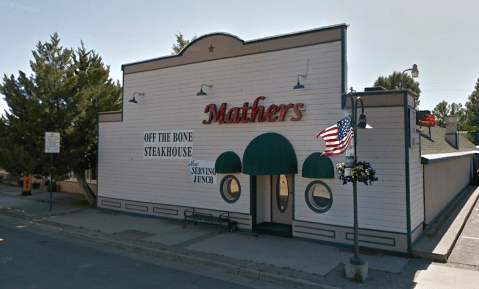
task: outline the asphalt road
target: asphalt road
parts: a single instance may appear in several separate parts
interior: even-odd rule
[[[0,219],[0,288],[137,288],[278,288],[283,286],[257,283],[264,281],[252,280],[223,272],[219,273],[211,269],[198,268],[192,265],[184,264],[127,251],[120,248],[115,248],[74,239],[64,235],[41,232],[37,229],[21,226],[17,227]],[[207,270],[216,278],[212,278],[190,272]],[[189,273],[180,269],[189,269]]]

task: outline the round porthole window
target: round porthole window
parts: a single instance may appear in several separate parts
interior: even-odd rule
[[[333,198],[331,190],[327,184],[321,181],[312,181],[306,189],[305,196],[306,202],[310,209],[317,213],[321,213],[325,212],[329,210],[333,202]]]
[[[236,177],[232,176],[233,175],[228,175],[223,178],[220,185],[220,189],[221,195],[226,202],[231,203],[235,202],[239,199],[241,191],[241,188],[239,182]]]

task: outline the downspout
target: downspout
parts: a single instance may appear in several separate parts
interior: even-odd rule
[[[410,125],[410,118],[408,108],[409,110],[408,103],[408,96],[407,92],[404,92],[404,117],[405,119],[404,123],[405,127],[404,126],[405,138],[405,162],[406,184],[406,199],[407,221],[407,253],[410,254],[412,253],[412,242],[411,221],[411,217],[410,194],[410,181],[409,158],[409,144],[410,132],[409,133]]]
[[[346,32],[347,30],[347,26],[343,26],[341,29],[341,65],[342,69],[341,78],[341,96],[345,94],[347,91],[347,46],[346,42],[347,38]]]

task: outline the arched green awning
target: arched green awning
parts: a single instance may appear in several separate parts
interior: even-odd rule
[[[282,135],[275,133],[265,133],[252,140],[245,150],[243,157],[243,173],[251,175],[269,175],[292,174],[296,174],[298,171],[296,154],[290,142]]]
[[[334,168],[331,159],[327,156],[322,156],[321,153],[314,153],[307,157],[307,158],[304,162],[302,169],[302,177],[309,178],[317,178],[321,179],[330,178],[334,178]]]
[[[215,163],[215,172],[218,173],[223,173],[227,174],[232,173],[241,173],[241,160],[235,152],[229,151],[222,153],[217,159]]]

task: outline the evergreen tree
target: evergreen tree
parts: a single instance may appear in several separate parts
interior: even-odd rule
[[[438,126],[444,126],[444,117],[449,115],[448,103],[444,100],[443,101],[436,105],[432,112],[433,116],[434,115],[437,127]]]
[[[0,124],[0,131],[6,134],[0,145],[0,166],[10,172],[46,175],[52,173],[57,176],[73,171],[87,200],[94,204],[95,196],[85,181],[85,170],[96,166],[97,152],[97,112],[102,111],[121,110],[121,88],[119,83],[114,83],[109,77],[109,67],[104,65],[100,56],[93,51],[88,51],[82,43],[76,51],[61,47],[59,36],[55,33],[47,44],[38,43],[37,50],[33,52],[34,60],[29,62],[33,73],[29,78],[21,70],[18,78],[4,76],[0,91],[4,96],[9,108]],[[61,143],[60,154],[55,154],[53,165],[49,163],[50,155],[44,153],[44,137],[46,131],[61,133]]]
[[[2,120],[5,133],[2,149],[4,162],[0,166],[13,174],[19,175],[28,173],[32,173],[45,175],[51,172],[58,175],[64,173],[65,167],[59,164],[54,172],[49,164],[49,156],[43,152],[45,131],[61,131],[59,124],[62,117],[63,97],[73,85],[71,81],[65,81],[67,75],[72,75],[73,71],[69,64],[69,59],[71,55],[71,50],[61,48],[58,37],[55,33],[51,38],[51,43],[37,43],[37,51],[33,51],[34,61],[29,62],[33,73],[29,78],[21,70],[17,79],[12,74],[9,79],[5,74],[0,90],[9,108]]]
[[[465,105],[466,109],[465,110],[465,130],[471,133],[475,133],[479,132],[479,78],[476,83],[474,91],[470,94],[468,100]],[[479,140],[478,138],[471,134],[464,136],[473,143],[477,144]]]
[[[476,83],[474,91],[469,95],[468,102],[467,101],[465,105],[466,107],[466,121],[465,121],[468,131],[473,132],[478,132],[479,130],[479,78]]]
[[[107,111],[116,111],[121,109],[121,87],[119,82],[114,83],[109,76],[109,67],[104,65],[100,56],[94,51],[88,51],[85,47],[82,41],[80,46],[73,55],[73,65],[75,68],[76,84],[73,92],[71,113],[73,113],[70,117],[70,124],[65,131],[64,144],[65,150],[69,152],[69,167],[75,174],[75,176],[88,199],[90,196],[92,204],[95,198],[94,194],[86,183],[85,170],[96,167],[97,157],[97,122],[98,112]]]
[[[378,79],[374,82],[374,86],[381,86],[389,90],[400,89],[409,89],[418,94],[418,98],[415,99],[415,107],[417,108],[420,102],[419,98],[421,91],[419,87],[419,83],[415,81],[412,77],[406,74],[400,72],[394,71],[393,74],[387,77],[379,76]]]
[[[465,125],[466,117],[466,112],[461,103],[457,104],[455,103],[449,104],[444,100],[435,106],[432,112],[434,116],[436,121],[436,125],[439,126],[445,127],[444,117],[449,116],[457,116],[457,127],[459,131],[466,130],[466,123]]]
[[[456,116],[457,118],[457,127],[458,131],[465,131],[466,129],[466,123],[465,125],[466,117],[466,111],[464,107],[463,107],[461,103],[455,104],[457,103],[452,103],[450,106],[450,115]]]
[[[177,44],[173,44],[173,51],[172,55],[176,55],[180,53],[184,47],[186,47],[190,42],[195,40],[196,38],[196,36],[195,36],[190,40],[184,39],[183,35],[181,32],[177,32],[180,33],[175,35],[177,39],[176,40]]]

